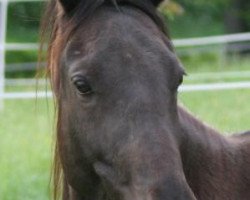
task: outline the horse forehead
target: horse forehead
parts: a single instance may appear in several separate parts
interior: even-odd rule
[[[77,55],[77,52],[85,50],[85,51],[104,50],[110,49],[110,50],[118,48],[120,51],[125,50],[129,50],[133,47],[142,48],[153,47],[158,46],[160,49],[160,45],[164,44],[163,40],[159,36],[151,34],[149,30],[141,30],[137,27],[129,29],[121,27],[124,30],[119,30],[118,27],[111,27],[113,26],[102,29],[93,31],[86,33],[79,31],[76,37],[72,38],[69,45],[74,51]]]
[[[151,42],[152,38],[149,38],[141,36],[132,36],[122,37],[118,35],[113,35],[106,37],[97,37],[92,39],[79,42],[79,38],[76,43],[72,45],[70,45],[67,51],[67,57],[74,62],[74,60],[79,60],[97,63],[108,63],[106,62],[117,63],[142,63],[147,64],[145,63],[156,61],[162,54],[165,58],[167,52],[164,51],[166,47],[162,47],[159,43],[155,42]]]
[[[160,32],[157,27],[150,18],[146,16],[139,12],[133,11],[137,17],[119,12],[106,9],[100,9],[95,15],[95,16],[84,22],[76,32],[74,37],[72,38],[75,45],[74,46],[78,48],[76,55],[79,50],[92,51],[105,48],[114,49],[119,48],[120,52],[124,49],[130,45],[130,47],[137,46],[137,47],[147,45],[155,46],[157,43],[152,40],[157,40],[163,42],[161,36]]]
[[[148,65],[156,65],[161,60],[169,56],[168,53],[169,51],[160,34],[157,28],[150,19],[139,14],[138,16],[144,18],[144,21],[148,21],[147,26],[133,17],[128,16],[121,13],[114,12],[110,12],[108,16],[106,12],[103,18],[98,17],[91,19],[85,23],[79,28],[74,36],[69,43],[67,50],[67,60],[87,62],[90,65],[94,65],[98,66],[107,64],[111,67],[116,65],[116,68],[124,64],[131,64],[132,68],[135,64]],[[102,13],[98,15],[102,16]]]

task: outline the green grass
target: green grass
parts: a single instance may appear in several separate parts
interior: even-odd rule
[[[192,73],[214,72],[218,72],[237,71],[249,71],[250,69],[250,61],[249,56],[244,57],[236,56],[227,56],[223,54],[219,54],[218,52],[211,53],[207,52],[209,53],[202,54],[179,56],[179,57],[187,72],[191,74]]]
[[[53,107],[50,99],[48,108],[46,99],[37,101],[33,100],[8,100],[4,102],[5,106],[4,110],[0,114],[0,138],[1,136],[0,145],[0,200],[44,200],[49,199],[49,183],[51,160],[51,151],[53,119]],[[197,92],[181,93],[179,96],[180,102],[183,104],[197,116],[218,129],[223,132],[239,132],[250,128],[250,108],[249,104],[250,94],[249,90],[233,90],[231,91]]]
[[[225,134],[229,133],[240,132],[245,130],[250,129],[250,118],[249,120],[250,113],[250,109],[249,104],[250,94],[249,89],[243,89],[241,90],[215,91],[195,92],[181,93],[179,96],[180,102],[183,104],[199,118],[206,122]]]
[[[0,200],[45,200],[49,198],[49,179],[51,160],[52,117],[51,112],[47,112],[46,100],[38,100],[37,103],[33,100],[10,100],[4,102],[5,106],[4,110],[0,112],[0,122],[1,120],[0,129],[0,175]],[[54,110],[51,107],[50,110]]]

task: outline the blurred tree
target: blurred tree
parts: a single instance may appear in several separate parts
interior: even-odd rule
[[[212,3],[211,1],[199,0],[189,1],[191,0],[165,0],[162,5],[160,9],[164,15],[170,31],[171,35],[176,38],[197,37],[213,35],[218,34],[223,34],[223,13],[222,11],[226,0],[214,0]],[[213,2],[216,1],[216,3]]]
[[[188,0],[165,0],[161,7],[162,12],[166,15],[172,19],[177,15],[183,14],[185,9],[186,10],[194,15],[201,15],[201,13],[206,13],[210,15],[217,16],[221,17],[222,15],[224,18],[225,30],[230,33],[250,31],[250,0],[215,0],[211,1],[203,0],[196,0],[192,1]]]
[[[230,4],[227,7],[226,12],[225,10],[224,23],[226,32],[231,33],[245,32],[249,32],[250,30],[250,1],[248,0],[230,0]],[[249,54],[250,52],[250,42],[246,42],[242,43],[230,44],[227,47],[227,52],[235,54],[236,53],[245,54]]]
[[[231,0],[227,7],[226,11],[225,12],[225,25],[226,31],[230,33],[243,32],[250,31],[250,1],[248,0]]]
[[[224,11],[226,6],[230,0],[212,0],[214,1],[198,0],[191,1],[189,0],[165,0],[161,5],[160,10],[164,15],[167,19],[172,20],[172,21],[182,15],[186,17],[195,19],[200,20],[201,18],[205,21],[210,21],[210,22],[215,20],[222,19],[224,15]]]

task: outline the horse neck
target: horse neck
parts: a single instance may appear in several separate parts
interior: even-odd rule
[[[242,186],[250,184],[250,132],[246,132],[245,134],[237,135],[229,137],[225,137],[218,133],[217,131],[201,122],[180,106],[178,110],[182,133],[182,142],[180,148],[183,167],[186,178],[193,190],[199,191],[200,188],[204,185],[204,190],[215,187],[223,183],[231,184],[228,188],[234,188],[237,184]],[[204,184],[201,184],[202,180],[210,180],[207,182],[203,182]],[[234,180],[229,183],[228,180]],[[230,193],[230,189],[226,192]]]
[[[220,163],[220,159],[229,157],[235,154],[236,149],[230,139],[223,136],[216,130],[206,125],[202,122],[196,118],[190,113],[180,106],[178,109],[180,124],[182,132],[181,137],[182,137],[181,142],[181,152],[183,160],[183,164],[189,169],[190,160],[193,161],[192,165],[198,164],[202,162],[203,163],[210,164],[215,161]],[[232,158],[228,158],[229,161]]]
[[[210,127],[202,122],[185,109],[184,108],[179,106],[178,109],[178,113],[181,127],[183,132],[183,137],[187,140],[183,141],[190,142],[194,143],[194,142],[200,145],[205,145],[207,149],[207,147],[211,144],[211,148],[215,148],[217,144],[218,145],[221,146],[221,142],[226,142],[226,138],[222,136],[219,132],[211,127]]]
[[[226,137],[213,128],[205,124],[198,119],[185,109],[179,105],[178,110],[178,114],[182,131],[182,136],[183,140],[182,144],[184,144],[184,146],[188,145],[192,145],[196,146],[197,145],[201,148],[206,148],[206,151],[215,151],[228,149],[232,148],[241,149],[243,148],[250,149],[250,135],[250,131],[240,134],[236,134],[230,137]],[[250,150],[249,151],[249,156],[250,154]]]

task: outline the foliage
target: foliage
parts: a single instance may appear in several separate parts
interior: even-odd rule
[[[202,14],[211,15],[213,16],[222,14],[225,7],[227,5],[231,2],[227,0],[224,0],[208,1],[202,0],[197,0],[193,1],[185,0],[165,0],[162,4],[160,9],[165,16],[170,17],[170,19],[174,19],[175,16],[183,15],[184,18],[184,14],[193,15],[197,16]]]
[[[168,1],[164,1],[161,5],[159,9],[160,9],[160,10],[163,14],[164,15],[173,20],[175,16],[177,16],[178,14],[178,16],[183,14],[184,12],[184,10],[182,6],[176,2],[169,0]]]
[[[37,42],[38,40],[38,31],[44,3],[38,2],[21,2],[23,3],[18,2],[16,3],[10,3],[8,7],[8,16],[7,37],[7,41],[10,42],[26,42],[24,43]]]

